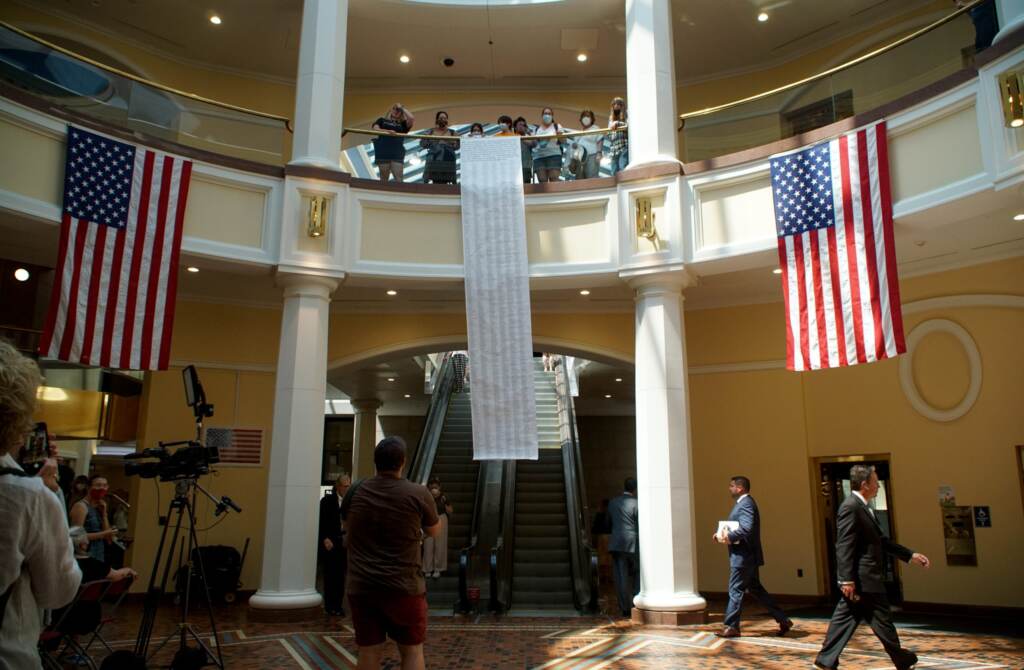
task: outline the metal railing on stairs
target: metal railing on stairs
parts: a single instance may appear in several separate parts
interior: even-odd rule
[[[415,450],[411,456],[407,477],[411,481],[420,484],[426,484],[430,475],[436,454],[439,440],[443,429],[454,381],[454,368],[450,356],[446,356],[438,370],[424,427]]]
[[[472,560],[477,551],[480,530],[479,526],[486,484],[486,469],[481,462],[478,472],[470,528],[470,543],[460,549],[458,569],[458,596],[455,606],[455,611],[459,613],[467,613],[472,610],[473,604],[469,596],[469,584],[471,576]]]
[[[581,611],[594,612],[598,611],[599,588],[598,555],[591,543],[587,521],[587,502],[582,461],[568,375],[565,365],[565,356],[556,358],[555,386],[558,403],[558,414],[561,437],[566,496],[567,514],[570,538],[570,552],[572,563],[574,605]]]
[[[489,610],[495,613],[502,613],[511,608],[512,585],[511,581],[514,555],[515,517],[516,498],[515,494],[516,478],[516,460],[504,461],[502,472],[502,482],[499,524],[497,539],[490,552],[489,563],[489,577],[490,587]]]

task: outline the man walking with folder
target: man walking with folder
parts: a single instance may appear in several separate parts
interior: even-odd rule
[[[729,490],[732,497],[736,502],[728,518],[730,524],[724,524],[713,537],[717,542],[728,545],[730,561],[729,598],[724,621],[724,629],[716,635],[725,638],[740,637],[740,618],[743,598],[747,592],[761,603],[779,624],[779,635],[785,635],[793,625],[759,581],[759,567],[765,565],[760,536],[760,520],[758,507],[750,494],[750,480],[744,476],[735,476],[730,479]]]

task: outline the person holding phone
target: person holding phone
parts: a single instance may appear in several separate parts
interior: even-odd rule
[[[113,540],[117,530],[111,527],[108,519],[106,498],[109,488],[107,479],[100,475],[94,475],[90,479],[88,495],[74,504],[69,514],[71,526],[81,526],[86,530],[90,544],[89,549],[90,556],[100,561],[106,561],[106,544]]]

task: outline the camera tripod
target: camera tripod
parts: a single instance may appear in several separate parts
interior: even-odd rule
[[[191,565],[194,550],[198,545],[195,523],[195,501],[200,491],[222,510],[225,502],[214,497],[199,484],[196,477],[175,480],[175,497],[170,501],[166,519],[160,539],[145,599],[143,614],[134,650],[135,657],[139,659],[153,658],[176,635],[179,639],[179,647],[172,662],[171,668],[197,668],[212,664],[223,670],[224,664],[209,592],[209,587],[201,552],[195,552],[201,591],[208,612],[214,650],[207,644],[188,621],[191,595],[192,565],[187,567],[184,592],[182,598],[180,620],[175,631],[171,632],[150,655],[149,646],[160,601],[166,592],[172,561],[184,521],[188,520],[186,555]],[[175,511],[176,516],[170,545],[165,557],[164,552],[168,533],[172,526],[171,516]],[[163,563],[162,578],[157,586],[157,577],[162,559]],[[198,648],[189,646],[190,639],[198,644]],[[227,500],[230,506],[239,511],[236,505]]]

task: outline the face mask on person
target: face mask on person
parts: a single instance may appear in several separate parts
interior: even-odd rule
[[[449,121],[445,118],[440,118],[437,122],[438,127],[443,128],[447,127]]]
[[[483,133],[480,131],[472,131],[471,134],[472,137],[476,137],[478,138],[483,136]]]
[[[553,116],[554,115],[546,113],[542,115],[542,119],[545,124],[551,124],[553,120]]]
[[[508,132],[510,129],[510,125],[507,123],[500,123],[502,132]]]
[[[107,496],[107,490],[103,489],[90,489],[89,494],[90,498],[95,501],[99,501],[103,499]]]
[[[593,119],[589,117],[584,117],[580,120],[584,128],[589,128],[593,123]]]

